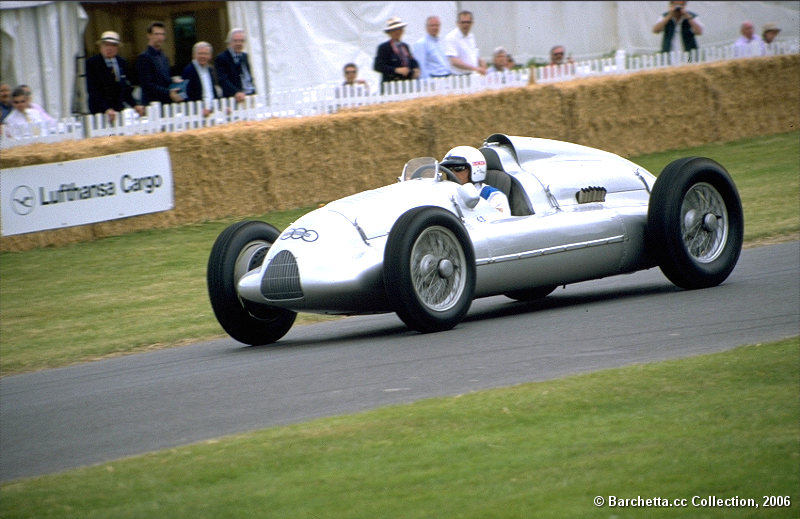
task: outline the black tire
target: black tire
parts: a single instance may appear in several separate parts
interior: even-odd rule
[[[530,289],[519,290],[506,293],[505,296],[518,301],[533,301],[544,298],[554,291],[557,287],[557,285],[550,285],[546,286],[537,287]]]
[[[394,311],[409,328],[424,333],[448,330],[457,325],[466,314],[474,297],[475,285],[475,255],[469,235],[460,221],[451,213],[443,209],[434,207],[420,207],[407,212],[398,219],[389,234],[384,257],[384,281],[388,299]]]
[[[285,335],[294,323],[297,312],[243,300],[239,297],[236,287],[238,280],[249,271],[260,266],[272,244],[277,240],[280,233],[276,228],[266,223],[257,221],[245,221],[231,225],[220,234],[212,247],[207,266],[207,283],[211,305],[215,315],[222,328],[233,338],[245,344],[260,345],[273,343]]]
[[[656,181],[650,197],[647,228],[648,250],[668,279],[683,289],[699,289],[719,285],[729,276],[738,261],[743,241],[744,225],[742,205],[736,186],[726,170],[719,164],[711,159],[699,157],[688,157],[674,161],[666,166]]]

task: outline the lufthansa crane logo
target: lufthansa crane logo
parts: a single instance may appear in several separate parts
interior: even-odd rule
[[[282,240],[292,239],[295,240],[300,239],[306,242],[313,242],[317,240],[319,236],[317,232],[313,230],[302,228],[292,228],[285,231],[281,237]]]
[[[13,189],[11,195],[12,208],[15,213],[22,216],[28,215],[33,211],[35,204],[35,195],[33,189],[26,185],[20,185]]]

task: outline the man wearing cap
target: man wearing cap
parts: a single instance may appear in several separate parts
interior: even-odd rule
[[[480,56],[474,35],[471,31],[473,23],[473,14],[469,11],[460,11],[457,17],[457,27],[451,31],[445,36],[444,43],[445,54],[447,55],[451,65],[452,72],[455,74],[469,74],[476,72],[482,75],[486,74],[487,70],[486,63]]]
[[[778,34],[782,30],[774,23],[768,23],[763,26],[762,33],[762,38],[765,46],[765,50],[768,55],[773,53],[769,51],[774,51],[772,45],[774,41]]]
[[[388,34],[391,39],[378,45],[376,56],[374,60],[373,69],[382,74],[382,92],[384,83],[392,81],[398,81],[418,78],[420,74],[419,64],[412,54],[408,45],[401,41],[406,25],[399,17],[392,17],[387,22],[384,32]]]
[[[128,66],[127,61],[117,55],[121,43],[118,33],[111,31],[104,31],[97,43],[101,52],[86,60],[86,78],[89,109],[91,113],[104,113],[108,116],[109,122],[113,123],[119,111],[123,110],[126,106],[134,108],[140,115],[144,115],[144,107],[133,98],[131,85],[127,77]]]

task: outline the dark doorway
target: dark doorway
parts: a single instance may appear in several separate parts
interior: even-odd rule
[[[173,34],[175,49],[175,58],[172,71],[173,75],[180,75],[184,67],[192,62],[192,47],[198,41],[197,34],[197,25],[194,13],[182,13],[173,17]]]

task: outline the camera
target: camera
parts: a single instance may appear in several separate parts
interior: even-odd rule
[[[682,12],[682,6],[676,6],[674,9],[675,13],[677,14],[681,14]]]

